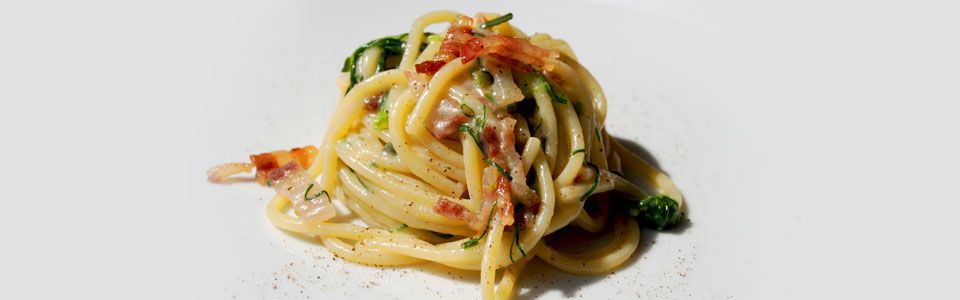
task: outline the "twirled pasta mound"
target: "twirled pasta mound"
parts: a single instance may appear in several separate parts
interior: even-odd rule
[[[604,129],[607,105],[601,87],[576,58],[568,43],[545,34],[527,35],[508,23],[512,15],[478,14],[472,18],[452,11],[435,11],[416,19],[408,33],[377,39],[361,46],[347,57],[339,83],[344,94],[320,145],[253,155],[250,163],[223,164],[210,170],[208,179],[215,181],[256,168],[259,182],[274,189],[277,193],[266,209],[271,223],[284,230],[318,237],[330,252],[349,261],[378,266],[408,265],[429,261],[460,269],[481,271],[482,298],[509,298],[523,266],[534,256],[559,269],[578,274],[606,273],[626,261],[638,246],[641,225],[660,230],[682,222],[682,198],[673,181],[609,136]],[[544,238],[571,225],[596,236],[609,232],[611,242],[576,253],[565,252]],[[450,25],[444,34],[425,33],[425,26],[446,22]],[[499,283],[495,282],[497,270],[503,270]]]

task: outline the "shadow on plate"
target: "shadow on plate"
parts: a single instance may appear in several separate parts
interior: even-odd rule
[[[617,137],[610,136],[616,139],[619,143],[629,150],[636,154],[641,158],[652,166],[656,168],[669,175],[666,171],[662,170],[659,163],[651,153],[645,148],[639,144],[631,140]]]
[[[632,269],[649,249],[656,246],[655,242],[658,235],[663,234],[677,234],[691,227],[692,223],[688,221],[683,224],[670,230],[660,231],[645,229],[641,230],[641,237],[639,247],[628,260],[610,273],[597,275],[578,275],[565,272],[555,268],[536,257],[521,274],[521,278],[515,288],[515,295],[517,300],[532,299],[537,299],[553,291],[559,291],[564,298],[576,297],[579,290],[587,286],[606,279],[611,274]],[[617,282],[617,286],[637,284],[632,282]],[[622,295],[627,298],[632,295]]]
[[[527,267],[522,274],[521,279],[515,288],[517,292],[516,299],[535,299],[553,291],[559,291],[565,299],[575,297],[578,291],[584,287],[605,279],[610,274],[590,275],[575,275],[557,269],[542,261],[535,259]],[[637,251],[625,262],[611,273],[621,272],[633,268],[649,249],[655,246],[656,237],[662,234],[679,234],[694,226],[689,218],[691,214],[689,206],[689,199],[684,195],[684,205],[685,221],[681,224],[668,230],[660,231],[645,229],[641,230],[641,240]],[[639,144],[631,140],[614,137],[625,147],[636,154],[654,167],[669,175],[666,170],[662,170],[659,163],[652,154]],[[632,282],[621,282],[617,285],[632,285],[637,284]],[[624,297],[631,297],[631,295],[624,295]]]

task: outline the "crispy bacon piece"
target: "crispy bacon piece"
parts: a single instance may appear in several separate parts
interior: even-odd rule
[[[522,162],[520,155],[515,148],[515,130],[516,120],[510,117],[504,117],[504,118],[488,123],[481,132],[481,139],[487,150],[487,154],[493,162],[500,164],[512,177],[512,190],[517,197],[522,201],[527,202],[535,197],[535,193],[528,187],[525,180],[526,176],[523,171]]]
[[[320,188],[316,181],[307,175],[304,169],[299,166],[297,162],[292,161],[282,166],[267,172],[266,177],[270,180],[271,185],[278,194],[288,199],[291,203],[294,210],[298,216],[308,221],[324,221],[328,220],[336,215],[335,209],[331,202],[328,193]]]
[[[461,56],[464,49],[471,46],[466,44],[473,38],[473,29],[469,26],[464,26],[453,26],[449,28],[442,43],[440,48],[435,56],[435,59],[440,61],[447,62]]]
[[[526,39],[512,37],[501,35],[489,35],[481,37],[475,37],[467,43],[468,46],[461,49],[461,60],[465,63],[477,57],[488,54],[494,54],[520,63],[521,64],[531,65],[537,69],[549,71],[553,70],[553,64],[552,60],[559,57],[558,52],[541,48],[532,44]]]
[[[452,219],[465,221],[473,229],[479,228],[480,224],[476,216],[470,213],[468,209],[464,206],[445,198],[441,198],[435,203],[433,208],[434,212]]]
[[[501,152],[500,141],[494,126],[488,124],[488,125],[484,127],[481,133],[481,139],[484,145],[486,145],[489,157],[498,158]]]
[[[430,61],[425,61],[415,65],[416,71],[419,73],[424,73],[428,75],[433,75],[448,62],[441,60],[428,60]]]
[[[471,26],[451,26],[448,31],[434,59],[422,62],[416,65],[417,72],[432,75],[448,62],[456,58],[461,58],[462,63],[467,63],[480,56],[487,55],[493,55],[512,62],[519,67],[530,65],[537,69],[549,71],[553,70],[554,62],[559,56],[558,52],[538,47],[530,43],[528,39],[495,34],[483,36],[474,36]]]
[[[500,214],[503,225],[512,225],[514,222],[513,207],[510,181],[504,176],[500,172],[496,167],[489,166],[484,169],[482,180],[483,203],[479,219],[482,220],[487,220],[490,216],[491,211],[494,210],[493,205],[496,204],[496,212]]]
[[[268,183],[266,174],[272,170],[290,162],[296,162],[300,167],[305,168],[309,167],[318,152],[316,147],[312,145],[300,148],[294,148],[287,151],[275,151],[253,155],[249,157],[257,169],[257,173],[256,177],[259,183],[264,184]]]
[[[441,197],[434,205],[433,210],[439,214],[453,219],[465,221],[471,229],[479,231],[483,229],[493,212],[500,214],[502,222],[506,226],[514,224],[514,207],[511,194],[511,182],[501,175],[495,167],[489,166],[484,169],[482,181],[483,203],[477,215],[471,214],[465,206]]]
[[[450,26],[440,47],[432,60],[424,61],[414,66],[418,73],[424,73],[428,75],[433,75],[448,62],[460,56],[461,49],[466,46],[461,42],[469,39],[472,35],[472,28],[469,26],[464,26]]]
[[[443,98],[434,112],[433,112],[427,129],[438,139],[442,139],[453,133],[457,132],[460,125],[464,124],[468,119],[461,109],[458,102],[448,98]]]
[[[496,192],[499,199],[498,205],[500,210],[499,211],[501,215],[502,224],[508,226],[514,224],[514,206],[512,202],[510,181],[503,176],[499,176]]]
[[[311,145],[303,147],[293,148],[287,151],[280,150],[252,155],[250,155],[251,163],[229,163],[216,166],[208,170],[208,181],[213,182],[220,182],[228,177],[236,174],[249,172],[256,167],[256,179],[260,184],[265,185],[269,182],[267,174],[271,171],[291,162],[294,162],[302,168],[306,168],[310,166],[318,151],[316,147]]]
[[[377,112],[380,108],[380,102],[384,95],[383,93],[379,93],[364,99],[364,104],[363,106],[366,111],[371,112]]]
[[[209,182],[214,182],[214,183],[223,181],[226,178],[232,175],[242,173],[246,173],[252,171],[254,166],[249,163],[226,163],[214,167],[208,170],[207,174]]]

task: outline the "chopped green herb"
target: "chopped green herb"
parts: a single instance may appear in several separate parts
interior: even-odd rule
[[[472,247],[477,245],[482,237],[483,236],[479,236],[481,237],[473,238],[462,243],[461,246],[464,249]],[[484,234],[486,233],[484,230]]]
[[[473,72],[472,71],[472,76],[477,83],[482,88],[487,88],[492,85],[492,75],[487,71],[483,69],[479,69]]]
[[[378,104],[379,110],[374,120],[373,125],[376,129],[381,130],[386,130],[389,126],[389,112],[387,107],[386,102],[389,96],[389,92],[382,95],[380,99]]]
[[[475,127],[479,129],[481,129],[485,127],[486,121],[486,107],[485,104],[482,108],[482,114],[479,118],[475,119]]]
[[[468,135],[474,140],[478,147],[484,155],[486,158],[486,152],[484,148],[484,146],[480,140],[479,133],[471,127],[467,125],[464,124],[459,127],[458,131],[466,133]]]
[[[657,194],[638,201],[632,201],[628,203],[628,214],[633,217],[636,217],[640,223],[646,227],[658,230],[662,230],[671,228],[681,223],[683,218],[683,214],[679,209],[677,201],[667,196],[661,194]]]
[[[372,167],[380,169],[378,168],[380,168],[378,164],[375,162],[371,162],[369,165]]]
[[[586,150],[583,148],[579,148],[581,149],[577,149],[573,151],[570,155],[571,157],[576,154],[579,153],[584,153]]]
[[[521,244],[519,242],[519,228],[514,227],[514,236],[509,252],[509,257],[511,261],[511,262],[515,262],[514,258],[513,257],[513,248],[515,244],[517,248],[523,257],[527,256],[526,255],[525,252],[522,248]]]
[[[551,97],[552,100],[561,104],[567,104],[568,100],[564,97],[556,92],[552,86],[543,75],[538,73],[539,81],[540,79],[540,84],[534,87],[536,88],[540,88],[545,90],[547,94]]]
[[[497,202],[494,202],[491,208],[489,216],[486,222],[486,226],[480,236],[470,239],[462,243],[461,246],[464,249],[469,248],[475,246],[479,243],[479,240],[483,238],[487,233],[489,229],[497,204]]]
[[[495,167],[499,172],[507,178],[507,179],[512,181],[512,176],[501,166],[497,163],[492,161],[491,159],[487,159],[486,162],[491,165]]]
[[[324,195],[328,195],[326,191],[325,190],[313,196],[309,196],[309,193],[314,186],[314,183],[310,183],[304,194],[304,197],[306,201],[312,201]]]
[[[376,116],[374,121],[373,124],[375,128],[380,130],[384,130],[388,128],[388,120],[389,122],[388,115],[388,111],[384,109],[385,110],[380,110]]]
[[[404,223],[401,224],[394,228],[389,230],[391,232],[398,232],[402,231],[407,228],[408,228],[408,225]]]
[[[475,116],[476,114],[474,110],[468,105],[467,105],[464,103],[462,103],[460,107],[462,113],[466,116],[471,118]]]
[[[492,75],[488,71],[481,67],[482,68],[473,72],[472,76],[477,83],[481,90],[482,90],[485,97],[492,100],[492,95],[490,91],[490,88],[493,82]]]
[[[506,22],[512,19],[513,17],[512,13],[508,13],[502,16],[488,21],[482,24],[481,27],[482,28],[486,29]]]
[[[364,188],[365,189],[369,191],[370,189],[365,183],[360,176],[358,176],[354,170],[349,168],[347,169],[356,176],[357,180]],[[373,163],[372,161],[371,165],[377,168],[379,168],[374,161]]]
[[[583,202],[584,201],[593,193],[598,185],[600,177],[600,172],[599,168],[595,165],[589,162],[586,162],[586,166],[590,167],[594,172],[595,173],[594,180],[588,191],[583,194],[579,199],[579,201]]]
[[[365,79],[358,71],[357,66],[359,58],[366,51],[371,48],[378,48],[382,49],[382,53],[379,59],[376,73],[387,69],[386,60],[387,56],[399,55],[403,53],[403,49],[406,43],[407,33],[394,36],[389,36],[371,41],[357,48],[351,55],[346,58],[343,66],[340,72],[349,72],[350,82],[345,92],[350,91],[354,85]]]
[[[388,143],[384,146],[383,151],[386,153],[393,156],[397,155],[397,153],[392,143]]]
[[[482,114],[474,119],[472,126],[466,124],[462,124],[458,129],[458,131],[466,133],[473,138],[478,147],[486,158],[487,156],[486,150],[484,145],[481,141],[481,130],[485,127],[486,119],[486,106],[484,105],[482,110]]]
[[[515,236],[515,242],[516,240],[517,247],[523,257],[527,256],[526,255],[525,251],[523,250],[522,246],[519,241],[519,231],[517,231],[517,233]]]

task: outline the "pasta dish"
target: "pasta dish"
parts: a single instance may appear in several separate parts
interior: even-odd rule
[[[434,11],[416,19],[407,33],[375,39],[348,54],[337,83],[343,93],[334,115],[329,118],[324,139],[315,145],[251,155],[249,163],[226,163],[208,170],[208,180],[217,183],[239,173],[255,172],[257,181],[277,193],[265,208],[268,219],[281,230],[317,237],[329,252],[348,261],[375,266],[400,266],[428,262],[481,273],[480,292],[483,299],[509,299],[525,265],[535,258],[563,271],[579,274],[601,274],[613,270],[629,259],[638,247],[641,227],[664,230],[684,221],[682,196],[669,177],[629,150],[604,130],[607,102],[599,84],[578,61],[568,43],[545,34],[528,35],[508,23],[514,16],[481,13],[471,17],[452,11]],[[577,231],[598,242],[601,236],[612,237],[595,246],[573,252],[549,238],[559,231]],[[427,25],[450,24],[445,33],[424,32]]]

